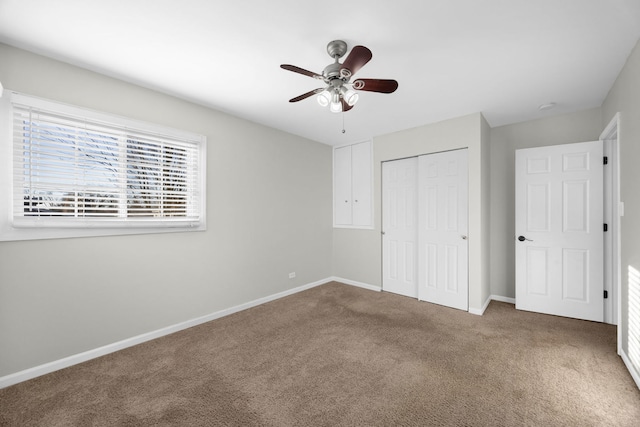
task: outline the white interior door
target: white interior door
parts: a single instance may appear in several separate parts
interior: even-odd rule
[[[417,226],[416,222],[417,206],[416,196],[417,176],[417,157],[382,163],[383,194],[382,198],[383,210],[383,240],[383,290],[417,298],[417,269],[416,265],[417,249]]]
[[[419,275],[419,299],[463,310],[468,310],[468,184],[467,149],[419,156],[419,233],[418,237],[419,245],[418,257]]]
[[[603,322],[603,146],[601,141],[516,150],[516,309],[532,311]]]

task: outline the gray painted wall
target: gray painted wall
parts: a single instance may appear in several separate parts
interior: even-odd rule
[[[640,327],[640,282],[628,280],[630,271],[640,271],[640,193],[638,188],[640,181],[640,42],[638,42],[606,98],[602,108],[602,122],[605,127],[619,111],[620,115],[619,139],[620,147],[620,197],[624,205],[624,215],[621,219],[621,313],[622,348],[627,355],[631,356],[629,345],[630,340],[636,340],[635,357],[630,358],[635,365],[636,375],[640,377]],[[631,316],[629,310],[630,304],[635,308]]]
[[[207,192],[208,231],[204,232],[11,242],[0,242],[0,377],[238,305],[331,276],[332,226],[332,156],[331,147],[233,117],[219,112],[69,65],[0,44],[0,78],[5,88],[41,97],[204,134],[208,140],[208,169]],[[297,272],[296,279],[288,279],[288,272]]]

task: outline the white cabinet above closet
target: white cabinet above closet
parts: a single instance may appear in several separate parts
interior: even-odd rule
[[[372,178],[372,156],[371,141],[334,148],[334,227],[357,228],[373,228]]]

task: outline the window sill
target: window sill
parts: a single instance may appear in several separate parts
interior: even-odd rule
[[[167,227],[149,226],[144,228],[136,227],[114,227],[68,228],[45,228],[41,227],[33,228],[22,228],[7,226],[0,229],[0,241],[11,241],[34,240],[90,237],[151,234],[203,231],[206,231],[206,224],[186,226],[182,225],[173,227]]]

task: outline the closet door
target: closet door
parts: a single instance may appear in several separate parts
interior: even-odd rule
[[[419,299],[430,302],[467,311],[468,305],[468,175],[467,149],[432,154],[419,157],[418,198],[419,217],[418,222],[418,259]]]
[[[415,298],[418,296],[417,255],[417,157],[387,162],[382,163],[382,184],[383,190],[382,199],[383,211],[382,215],[383,227],[383,290]]]
[[[418,298],[422,300],[468,311],[468,172],[467,149],[427,155],[382,163],[383,207],[383,290]]]

